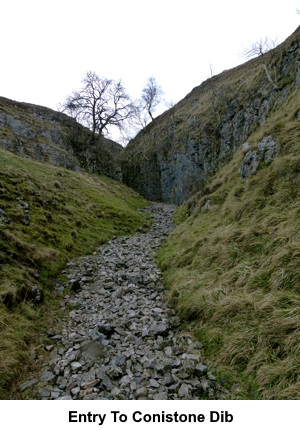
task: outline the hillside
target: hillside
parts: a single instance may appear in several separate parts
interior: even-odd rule
[[[57,166],[62,166],[75,171],[87,171],[91,173],[104,174],[115,179],[122,179],[120,167],[117,160],[123,148],[117,143],[103,137],[92,138],[92,132],[81,125],[72,118],[64,114],[42,106],[19,102],[0,97],[0,147],[10,151],[24,158],[47,162]]]
[[[237,388],[234,394],[237,398],[260,399],[299,399],[300,387],[300,352],[299,348],[300,324],[300,225],[299,221],[300,207],[300,88],[299,83],[281,105],[280,109],[269,117],[234,154],[232,160],[215,175],[203,190],[193,196],[177,210],[176,218],[178,225],[158,258],[167,280],[170,299],[187,325],[202,343],[209,359],[226,376],[229,387],[233,382]]]
[[[282,104],[291,97],[295,88],[300,83],[299,59],[300,33],[297,31],[283,43],[263,56],[251,60],[242,65],[212,77],[194,89],[182,100],[172,108],[154,120],[131,141],[121,156],[124,181],[148,199],[158,200],[180,204],[204,187],[209,178],[231,159],[235,151],[274,113],[281,109]]]
[[[14,389],[20,375],[24,375],[33,360],[34,355],[44,353],[39,348],[40,338],[53,323],[52,309],[58,307],[60,296],[58,288],[61,284],[57,277],[70,258],[91,253],[101,244],[113,237],[144,229],[149,225],[149,221],[137,210],[146,204],[145,200],[121,183],[105,177],[69,170],[49,164],[21,158],[4,149],[0,149],[0,336],[1,340],[0,359],[0,398],[7,398]]]

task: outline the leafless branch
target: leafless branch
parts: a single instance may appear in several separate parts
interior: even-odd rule
[[[109,126],[115,126],[121,129],[124,121],[128,119],[133,115],[134,109],[133,105],[121,81],[116,82],[112,80],[104,78],[100,78],[95,72],[88,71],[82,81],[82,86],[80,90],[72,93],[62,105],[62,110],[69,114],[81,123],[91,129],[93,134],[98,133],[101,135],[108,131]]]

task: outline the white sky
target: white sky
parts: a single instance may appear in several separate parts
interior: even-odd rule
[[[148,77],[154,76],[165,92],[165,99],[177,102],[210,75],[210,63],[215,75],[245,61],[241,56],[242,51],[253,42],[268,36],[280,43],[290,35],[300,24],[300,17],[295,10],[300,8],[300,0],[252,0],[247,2],[239,0],[60,0],[0,0],[0,38],[1,42],[0,95],[8,98],[46,106],[54,109],[74,90],[79,90],[81,80],[89,69],[101,76],[114,79],[122,78],[125,87],[132,98],[139,97]]]

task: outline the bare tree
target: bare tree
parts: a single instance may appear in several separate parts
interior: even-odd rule
[[[258,41],[251,44],[249,48],[245,49],[243,55],[248,59],[255,57],[261,57],[262,65],[265,71],[267,78],[272,85],[274,89],[280,89],[277,83],[276,69],[270,67],[270,60],[273,56],[272,57],[271,51],[275,48],[276,44],[276,40],[273,40],[267,37],[265,39],[261,39]]]
[[[174,100],[170,99],[171,100],[166,100],[164,101],[165,105],[168,109],[170,109],[174,107],[176,103],[175,104]]]
[[[153,121],[153,112],[157,106],[161,103],[163,94],[163,92],[161,88],[157,83],[154,77],[150,77],[142,91],[142,97],[141,95],[142,105],[144,109],[146,109],[152,121]]]
[[[137,131],[138,130],[145,127],[149,122],[149,116],[148,109],[146,109],[145,104],[142,100],[136,100],[134,103],[135,108],[133,117],[134,127]]]
[[[252,43],[249,47],[244,50],[244,54],[243,55],[248,59],[259,56],[263,57],[266,53],[275,48],[276,44],[276,40],[273,40],[267,37],[265,39],[261,39],[258,41]]]
[[[162,97],[163,96],[163,92],[161,88],[157,83],[154,77],[149,77],[147,83],[143,88],[141,98],[134,101],[133,104],[133,111],[129,121],[125,121],[125,126],[122,135],[122,141],[127,142],[135,136],[141,129],[145,128],[150,121],[153,121],[153,113],[155,109],[160,103],[164,102],[166,103]]]
[[[82,86],[80,90],[71,94],[62,105],[62,110],[75,118],[82,124],[88,127],[92,131],[93,136],[97,133],[101,135],[108,131],[109,126],[115,126],[122,130],[123,123],[133,115],[134,109],[133,105],[121,81],[116,82],[113,80],[99,77],[95,72],[88,71],[82,81]]]

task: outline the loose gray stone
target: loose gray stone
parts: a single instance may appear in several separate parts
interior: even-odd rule
[[[55,379],[55,375],[50,371],[46,370],[41,374],[40,380],[41,378],[41,381],[49,382]]]
[[[150,379],[149,384],[150,382],[150,387],[157,388],[159,388],[160,384],[154,379],[152,379],[154,378]]]
[[[168,328],[165,324],[161,323],[160,324],[156,324],[152,325],[151,329],[151,333],[153,336],[157,336],[160,335],[166,337],[168,333]]]
[[[200,377],[204,375],[208,372],[208,367],[206,365],[202,364],[198,364],[195,368],[195,375]]]
[[[190,394],[190,386],[184,383],[180,386],[178,393],[179,397],[182,398],[188,398]]]
[[[136,390],[135,394],[137,398],[146,397],[148,396],[148,389],[145,387],[140,387],[140,388]]]
[[[41,388],[38,391],[38,393],[40,397],[41,398],[45,398],[50,397],[51,392],[50,391],[49,389]]]
[[[78,395],[80,391],[80,387],[73,387],[75,388],[71,389],[71,394],[74,396]]]
[[[26,382],[21,385],[21,392],[25,391],[25,390],[34,386],[38,383],[38,380],[37,379],[33,379],[31,380]]]
[[[72,362],[71,365],[71,367],[73,371],[77,371],[77,370],[81,369],[82,365],[81,363],[77,362]]]
[[[153,395],[153,400],[168,400],[168,396],[166,392],[160,392],[162,393],[157,393]]]

